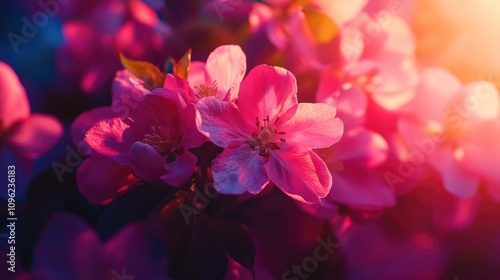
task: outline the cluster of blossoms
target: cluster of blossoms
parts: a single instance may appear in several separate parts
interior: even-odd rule
[[[435,197],[425,201],[433,227],[441,229],[464,229],[474,221],[484,188],[493,202],[500,203],[500,141],[500,96],[494,82],[482,80],[463,83],[448,70],[421,64],[415,56],[416,39],[406,20],[398,16],[404,8],[390,1],[291,0],[237,1],[201,1],[196,12],[187,8],[192,4],[165,4],[161,1],[113,0],[74,3],[61,10],[65,43],[58,48],[56,64],[61,72],[78,80],[82,92],[98,92],[109,86],[111,103],[80,114],[70,125],[71,140],[87,154],[75,173],[78,190],[91,203],[107,208],[97,227],[115,219],[104,216],[125,205],[132,195],[149,194],[147,215],[127,219],[118,215],[117,220],[135,221],[149,216],[160,219],[163,227],[159,230],[153,221],[142,221],[113,230],[103,243],[95,232],[76,218],[63,213],[51,219],[37,245],[31,271],[21,279],[106,279],[116,276],[113,271],[125,266],[131,274],[148,279],[199,279],[203,273],[220,273],[219,267],[205,268],[212,253],[222,264],[222,273],[207,279],[275,279],[299,279],[307,278],[301,269],[287,270],[295,255],[282,262],[271,259],[277,249],[266,238],[286,247],[288,242],[324,235],[323,221],[340,242],[349,262],[345,272],[353,279],[363,279],[373,271],[373,279],[437,279],[445,258],[437,233],[431,232],[413,208],[404,209],[419,227],[409,240],[387,237],[384,222],[363,226],[361,222],[375,219],[384,213],[398,222],[407,218],[398,212],[397,202],[410,195]],[[0,137],[3,153],[24,163],[45,153],[62,135],[60,123],[47,116],[31,115],[24,91],[12,70],[6,64],[0,64],[0,88],[10,93],[0,105]],[[259,227],[273,227],[255,220],[281,208],[292,211],[283,219],[297,219],[296,224],[311,225],[306,231],[284,226],[291,237],[284,237]],[[411,255],[423,269],[412,273],[379,269],[381,258],[399,263],[405,254]],[[210,19],[226,17],[233,40],[226,39],[222,28],[191,17],[194,12]],[[219,34],[208,54],[195,37],[205,28]],[[79,242],[78,248],[97,257],[85,258],[68,249],[72,242]],[[65,224],[72,228],[59,241],[52,238]],[[325,266],[331,265],[331,244],[322,240],[319,244],[330,254]],[[60,242],[61,252],[51,254],[49,245]],[[129,255],[145,256],[137,264]],[[182,20],[175,18],[180,10],[187,14]],[[306,272],[310,267],[305,260],[301,263]],[[325,280],[335,274],[321,272]],[[316,256],[314,274],[321,262]],[[380,247],[389,248],[378,255]],[[234,205],[246,205],[251,211]],[[374,245],[371,236],[381,242]],[[366,265],[362,273],[355,269]],[[22,108],[11,113],[10,107]]]
[[[80,168],[78,177],[80,190],[93,202],[105,202],[139,181],[151,182],[162,181],[173,187],[179,187],[189,183],[196,169],[197,157],[190,151],[208,141],[224,149],[212,162],[210,169],[214,187],[220,193],[226,194],[259,193],[271,182],[291,197],[304,202],[318,202],[328,194],[332,185],[332,176],[323,160],[312,149],[328,148],[340,140],[343,132],[343,122],[336,117],[335,107],[320,103],[297,103],[297,84],[294,75],[283,68],[260,65],[251,70],[245,78],[246,58],[240,47],[232,45],[218,47],[209,57],[206,63],[193,63],[193,68],[186,71],[187,79],[171,74],[165,76],[158,70],[149,73],[142,68],[152,65],[128,61],[132,71],[122,70],[115,79],[113,91],[114,106],[96,109],[80,116],[73,130],[86,131],[83,140],[92,150],[91,155]],[[95,190],[95,182],[86,181],[87,178],[107,178],[105,174],[98,176],[89,176],[89,172],[101,172],[113,169],[123,170],[127,167],[128,172],[120,174],[122,179],[113,184],[98,184],[106,187],[106,191]],[[119,100],[134,100],[124,113],[120,117]],[[145,79],[161,82],[148,87]]]

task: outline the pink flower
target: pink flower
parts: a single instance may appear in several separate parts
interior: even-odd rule
[[[377,104],[390,111],[395,111],[409,102],[415,95],[415,88],[419,81],[419,77],[414,56],[415,48],[415,39],[407,23],[403,19],[392,15],[390,23],[380,22],[378,18],[371,17],[366,14],[361,14],[344,29],[342,33],[340,47],[342,64],[336,69],[352,83],[357,85],[365,91]]]
[[[321,158],[325,161],[331,172],[335,174],[333,181],[334,186],[325,200],[325,206],[328,206],[327,200],[348,205],[352,207],[370,210],[393,206],[396,202],[395,197],[387,185],[378,175],[377,168],[386,160],[389,150],[388,144],[380,134],[364,127],[366,110],[368,101],[364,92],[355,86],[344,84],[333,75],[328,73],[323,75],[317,93],[316,100],[327,104],[336,108],[338,117],[343,120],[345,130],[342,138],[335,146],[317,151]]]
[[[4,166],[15,165],[16,173],[18,178],[22,176],[31,177],[31,161],[40,157],[53,147],[60,138],[63,132],[62,124],[54,117],[42,114],[30,114],[30,105],[25,91],[14,71],[6,63],[0,62],[0,91],[2,92],[0,103],[0,145],[1,161]],[[22,195],[26,185],[21,185],[19,180],[17,185],[18,191],[18,196]]]
[[[96,232],[92,230],[89,226],[75,216],[65,213],[60,213],[53,216],[49,221],[38,242],[35,250],[33,262],[28,279],[84,279],[105,280],[123,277],[129,279],[135,278],[142,279],[171,279],[166,276],[167,266],[167,254],[160,231],[152,222],[139,222],[126,226],[108,241],[104,243],[100,240]]]
[[[426,69],[422,74],[422,81],[417,89],[418,94],[406,109],[407,113],[399,120],[398,128],[407,146],[407,150],[402,152],[400,156],[403,160],[417,167],[424,163],[428,163],[439,175],[445,188],[453,194],[462,198],[470,198],[475,194],[480,182],[484,182],[492,196],[500,202],[500,177],[495,166],[499,165],[500,145],[495,139],[500,135],[500,103],[498,93],[494,85],[485,81],[473,82],[463,86],[453,75],[444,70],[436,68]]]
[[[78,186],[80,191],[91,203],[100,204],[107,204],[116,197],[137,185],[142,180],[134,175],[133,171],[129,166],[122,162],[120,163],[106,156],[92,151],[92,149],[86,149],[90,151],[90,156],[84,160],[82,164],[78,167],[77,178]],[[129,118],[131,111],[137,109],[144,95],[150,93],[144,86],[144,81],[136,77],[126,70],[122,70],[117,72],[112,88],[113,98],[112,106],[93,109],[79,116],[72,125],[72,134],[74,143],[78,145],[85,144],[84,138],[88,131],[99,122],[115,118],[119,118],[123,120]],[[185,102],[189,100],[194,100],[194,95],[190,89],[187,81],[172,75],[167,75],[165,81],[165,87],[171,91],[179,94],[183,99],[182,103],[190,107],[192,112],[193,107]]]
[[[323,161],[311,149],[330,147],[341,138],[343,131],[343,123],[335,115],[336,109],[324,104],[297,103],[297,89],[295,77],[283,68],[260,65],[253,69],[243,81],[238,94],[238,108],[228,102],[224,102],[212,97],[201,99],[196,106],[198,115],[197,120],[198,128],[208,136],[213,143],[226,149],[211,163],[215,187],[220,193],[239,194],[247,191],[256,195],[271,181],[284,192],[295,199],[308,202],[319,202],[319,198],[326,196],[330,190],[332,177]]]
[[[216,48],[209,56],[206,63],[196,61],[191,64],[188,77],[189,83],[192,87],[198,100],[205,97],[214,96],[221,100],[228,100],[232,101],[236,99],[240,84],[246,72],[246,57],[241,48],[235,45],[227,45]]]
[[[134,176],[130,167],[121,164],[115,161],[110,158],[95,152],[85,143],[84,138],[87,133],[96,123],[110,118],[114,118],[118,116],[111,107],[100,107],[82,114],[71,124],[71,131],[72,139],[79,149],[89,154],[89,157],[85,158],[78,168],[76,178],[79,190],[91,203],[98,204],[107,204],[119,195],[130,189],[139,183],[140,179]]]
[[[357,16],[362,10],[368,1],[366,0],[356,0],[347,2],[335,0],[316,0],[304,1],[282,0],[269,0],[264,3],[254,3],[253,9],[249,16],[249,21],[253,30],[264,29],[267,34],[269,39],[278,49],[283,50],[285,49],[294,35],[301,38],[304,45],[314,44],[318,43],[317,38],[322,44],[321,36],[314,36],[314,32],[317,31],[316,35],[322,33],[325,35],[334,30],[310,30],[319,26],[310,26],[306,19],[304,12],[314,11],[309,15],[313,17],[326,19],[327,16],[337,26],[343,26]],[[295,30],[293,21],[300,20],[300,28]],[[328,21],[316,21],[316,24],[324,24]]]
[[[97,153],[109,157],[121,164],[131,168],[135,176],[147,182],[153,182],[160,179],[173,186],[180,186],[187,182],[193,173],[196,163],[196,157],[187,149],[197,147],[206,140],[197,130],[194,121],[195,112],[193,106],[186,103],[185,99],[177,92],[173,92],[167,89],[157,89],[142,97],[137,104],[136,108],[131,108],[129,117],[123,119],[118,117],[106,118],[97,122],[86,134],[84,141]]]
[[[67,21],[63,24],[63,32],[66,42],[58,51],[57,58],[58,67],[65,75],[77,77],[80,81],[80,86],[84,92],[93,93],[102,89],[120,67],[118,53],[122,52],[135,59],[163,62],[167,53],[166,49],[167,41],[172,34],[170,27],[161,22],[154,10],[144,3],[138,0],[112,0],[104,2],[96,2],[92,7],[88,7],[87,12],[80,16]]]
[[[387,110],[396,110],[411,100],[415,94],[414,88],[418,82],[418,74],[414,60],[415,41],[409,28],[403,20],[394,15],[390,16],[390,23],[380,20],[384,15],[377,17],[372,17],[361,11],[367,1],[360,0],[347,3],[336,1],[310,1],[304,5],[290,1],[272,1],[273,5],[256,4],[249,20],[254,31],[265,29],[269,39],[277,49],[283,52],[289,69],[296,74],[300,74],[312,71],[319,72],[331,71],[343,82],[355,85],[367,92],[372,99]]]

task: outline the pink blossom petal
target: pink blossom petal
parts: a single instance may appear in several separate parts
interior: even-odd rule
[[[105,262],[109,270],[104,272],[106,276],[98,279],[114,279],[118,277],[111,272],[114,270],[118,271],[118,275],[124,275],[122,271],[131,276],[137,277],[137,279],[159,279],[170,280],[165,276],[167,269],[167,254],[160,230],[153,224],[147,221],[130,224],[120,231],[105,244],[103,251]],[[130,279],[133,277],[127,278],[119,278],[124,279]]]
[[[440,122],[443,120],[443,115],[446,109],[449,105],[451,101],[457,94],[462,87],[460,81],[447,70],[439,68],[427,68],[421,74],[421,80],[416,89],[416,96],[408,105],[406,109],[408,111],[422,120],[430,120]]]
[[[325,163],[314,152],[300,153],[295,153],[288,151],[277,150],[270,153],[269,160],[265,167],[271,181],[284,192],[291,197],[300,201],[311,203],[320,203],[320,198],[324,198],[329,192],[332,186],[332,177]]]
[[[142,24],[148,26],[153,27],[158,24],[159,19],[156,13],[152,8],[153,7],[148,6],[145,2],[150,2],[154,6],[161,7],[158,2],[161,2],[157,0],[148,0],[146,1],[129,1],[128,4],[129,5],[128,9],[131,13],[132,18]]]
[[[297,83],[295,78],[292,73],[282,68],[263,65],[259,65],[252,69],[242,83],[238,97],[238,107],[242,117],[250,125],[255,127],[256,117],[261,121],[269,117],[269,123],[275,122],[278,116],[281,122],[285,122],[294,115],[297,107]]]
[[[321,11],[306,9],[297,9],[290,15],[289,26],[289,30],[295,35],[289,36],[290,44],[288,45],[293,56],[288,59],[292,69],[296,69],[296,71],[303,72],[311,67],[316,70],[325,70],[331,65],[338,60],[338,45],[336,30],[337,26],[330,18]],[[330,31],[333,30],[331,34],[326,35],[326,37],[330,36],[330,39],[321,38],[321,43],[317,37],[318,34],[314,34],[312,26],[309,26],[307,18],[307,13],[312,13],[316,16],[323,15],[321,16],[331,24],[323,29]],[[297,58],[297,54],[300,54],[300,58]]]
[[[473,128],[473,130],[468,137],[468,141],[462,144],[463,152],[463,157],[458,159],[462,166],[471,172],[478,175],[491,182],[500,182],[500,172],[498,172],[498,167],[500,164],[500,158],[496,155],[500,155],[500,144],[498,140],[500,133],[500,121],[486,122]]]
[[[343,130],[343,124],[341,120],[335,117],[336,112],[335,108],[324,104],[300,103],[295,114],[291,119],[284,123],[278,129],[287,133],[283,136],[286,140],[294,145],[298,145],[312,149],[328,147],[339,141],[342,136]]]
[[[197,160],[196,156],[188,151],[184,151],[182,155],[176,157],[175,161],[171,163],[166,163],[166,169],[168,173],[162,176],[161,175],[161,180],[174,187],[179,187],[185,184],[189,181],[193,174],[195,170]]]
[[[227,148],[212,162],[212,171],[214,179],[214,187],[218,192],[226,194],[240,194],[247,191],[253,194],[259,193],[269,181],[269,177],[264,166],[265,158],[259,155],[246,144],[242,144],[239,146]]]
[[[63,128],[60,122],[55,118],[51,116],[39,114],[34,114],[18,124],[10,136],[8,140],[11,145],[18,153],[22,157],[29,159],[35,159],[44,154],[54,146],[63,134]]]
[[[124,139],[131,141],[142,141],[144,135],[152,133],[152,126],[155,127],[161,126],[169,131],[173,134],[176,134],[179,130],[181,116],[179,114],[180,107],[185,107],[184,101],[182,97],[178,93],[174,93],[166,89],[156,89],[153,94],[149,94],[143,97],[138,104],[137,108],[131,111],[130,116],[131,123],[130,126],[130,137],[124,135]]]
[[[337,174],[333,174],[333,185],[329,195],[331,199],[339,203],[345,204],[356,208],[360,208],[366,210],[372,210],[394,206],[396,204],[396,200],[395,196],[390,189],[388,185],[379,180],[371,171],[365,168],[352,168],[349,170],[345,170]]]
[[[344,124],[346,128],[353,128],[364,123],[366,110],[368,101],[365,93],[360,89],[358,87],[343,83],[340,79],[331,74],[325,74],[322,78],[319,85],[315,101],[325,103],[336,108],[337,112],[337,116]]]
[[[196,87],[200,85],[204,85],[206,84],[205,77],[205,69],[206,65],[204,62],[198,61],[192,61],[190,64],[189,68],[188,77],[188,82],[192,87]]]
[[[374,101],[387,110],[392,111],[399,109],[413,99],[416,94],[415,87],[418,83],[419,77],[415,62],[403,55],[393,53],[377,59],[381,62],[378,69],[379,73],[374,79],[370,89],[371,95]]]
[[[25,90],[14,71],[4,62],[0,62],[0,92],[3,92],[0,96],[0,130],[5,130],[11,127],[16,122],[29,117],[30,113],[30,105]]]
[[[154,148],[147,144],[140,142],[135,142],[131,147],[129,152],[130,158],[130,162],[134,175],[143,180],[147,182],[155,182],[159,180],[161,176],[165,175],[167,171],[164,166],[165,160]]]
[[[363,56],[365,59],[369,59],[377,61],[383,61],[380,56],[384,57],[390,54],[398,54],[407,57],[411,57],[415,50],[416,42],[414,34],[406,22],[401,18],[395,15],[392,16],[390,20],[390,24],[381,24],[381,19],[371,17],[366,14],[361,15],[355,23],[365,34],[366,38],[371,46],[366,48]]]
[[[155,89],[150,95],[157,95],[176,104],[178,108],[177,116],[175,110],[170,111],[175,115],[171,115],[163,113],[162,116],[169,115],[169,120],[164,119],[161,123],[163,127],[171,127],[174,134],[179,133],[182,139],[182,147],[190,148],[194,148],[199,146],[207,140],[205,136],[197,130],[196,121],[196,111],[194,105],[191,103],[186,103],[186,97],[181,95],[181,92],[185,90],[190,90],[187,84],[183,84],[186,81],[178,77],[177,83],[182,85],[185,89],[173,88],[173,91],[166,89]],[[159,117],[153,120],[160,124]],[[172,121],[180,122],[180,124],[176,123],[172,124]],[[178,126],[178,132],[174,131]],[[150,133],[150,131],[145,131],[145,133]],[[147,99],[151,99],[150,97],[146,97]]]
[[[85,159],[78,168],[76,177],[79,190],[91,203],[98,204],[105,204],[107,203],[122,193],[130,189],[135,184],[139,182],[139,179],[135,177],[129,167],[122,165],[111,159],[103,156],[94,155]]]
[[[361,12],[368,2],[368,0],[355,0],[346,2],[341,0],[312,0],[313,5],[315,5],[319,7],[326,13],[340,26],[344,25],[355,17]]]
[[[246,57],[241,48],[241,47],[234,45],[224,45],[214,50],[209,56],[206,63],[206,83],[210,85],[216,82],[218,89],[217,98],[221,100],[225,99],[227,94],[229,94],[229,100],[236,99],[240,84],[246,72]]]
[[[276,18],[273,10],[271,6],[265,4],[259,3],[253,3],[253,7],[249,15],[249,22],[253,32],[257,32],[258,30],[263,28],[269,40],[277,49],[282,50],[284,49],[289,38],[285,29],[282,22],[277,18]]]
[[[365,42],[363,39],[363,34],[361,30],[352,26],[347,26],[341,30],[340,37],[340,49],[339,49],[343,65],[347,65],[355,63],[359,61],[362,56],[365,46]]]
[[[99,121],[115,117],[115,113],[108,107],[99,107],[101,108],[96,108],[79,115],[71,125],[71,136],[74,144],[78,144],[83,141],[88,130],[93,126]]]
[[[334,147],[336,156],[341,160],[356,160],[362,162],[365,167],[374,167],[379,165],[386,161],[389,150],[388,144],[380,134],[361,127],[345,132],[341,140]]]
[[[494,84],[483,81],[467,83],[452,104],[460,108],[466,112],[467,120],[469,122],[473,125],[479,122],[498,119],[500,116],[500,96]]]
[[[195,106],[197,110],[197,125],[199,130],[210,138],[213,143],[221,147],[228,147],[231,142],[235,142],[242,143],[249,139],[253,128],[244,122],[236,108],[231,103],[221,101],[213,97],[209,97],[199,101],[199,103]]]
[[[448,147],[443,147],[437,149],[429,158],[429,160],[434,169],[438,171],[442,179],[443,184],[446,190],[455,195],[462,198],[469,198],[476,194],[479,183],[479,177],[470,172],[460,165],[454,157],[454,151]]]
[[[109,63],[99,62],[95,64],[97,65],[91,67],[85,71],[82,78],[80,82],[80,86],[82,90],[86,93],[91,94],[95,94],[107,84],[112,78],[113,74],[117,67],[114,63]]]
[[[94,151],[103,155],[108,156],[125,165],[128,163],[128,158],[127,153],[131,143],[125,143],[123,137],[124,131],[130,127],[118,118],[112,118],[97,122],[95,125],[90,128],[85,136],[84,140]]]
[[[398,131],[402,137],[404,141],[404,148],[399,155],[400,160],[404,161],[408,160],[409,154],[413,151],[421,151],[424,147],[426,156],[432,155],[436,148],[439,143],[436,139],[430,136],[425,134],[425,126],[423,125],[417,120],[413,118],[400,118],[397,123]]]
[[[193,90],[190,88],[190,84],[184,79],[180,77],[171,74],[167,74],[165,79],[164,86],[164,88],[172,92],[177,93],[184,99],[185,103],[196,103],[196,102]],[[191,74],[191,69],[190,72]]]
[[[182,136],[181,146],[187,148],[194,148],[198,147],[202,144],[208,140],[206,136],[201,133],[198,129],[196,123],[196,110],[192,104],[191,104],[179,113],[183,116],[181,121],[180,132]]]
[[[95,232],[86,224],[78,218],[73,215],[64,213],[60,213],[55,215],[50,219],[37,244],[34,255],[33,264],[31,268],[31,272],[34,279],[102,279],[102,266],[101,242]]]
[[[444,186],[451,193],[462,198],[469,198],[475,194],[479,183],[479,176],[466,169],[466,165],[456,158],[456,150],[447,145],[443,145],[444,138],[438,138],[429,136],[423,133],[419,123],[415,121],[405,119],[401,119],[398,124],[399,131],[404,138],[406,142],[408,150],[401,155],[403,161],[416,162],[411,165],[420,165],[426,162],[430,163],[433,168],[437,171],[441,178]]]
[[[363,22],[362,28],[369,30],[371,25],[379,27],[378,31],[368,38],[371,47],[366,47],[363,55],[363,59],[377,62],[378,66],[378,74],[373,80],[370,86],[370,91],[374,100],[380,105],[388,110],[396,110],[410,101],[415,95],[414,87],[418,84],[419,77],[415,61],[412,60],[415,47],[415,40],[411,31],[406,23],[398,17],[395,16],[391,18],[391,24],[387,24],[380,28],[381,25],[376,20],[369,18]]]
[[[130,110],[136,108],[139,101],[142,96],[150,91],[143,87],[145,82],[134,76],[127,70],[122,70],[117,72],[112,85],[112,109],[121,119],[128,117]]]

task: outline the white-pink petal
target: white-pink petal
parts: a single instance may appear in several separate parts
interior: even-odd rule
[[[305,147],[309,149],[326,148],[338,142],[342,136],[343,132],[343,123],[339,118],[335,118],[336,111],[334,107],[324,104],[300,103],[294,116],[289,120],[278,127],[278,130],[286,132],[282,137],[285,138],[289,145],[297,145]]]
[[[269,160],[265,166],[270,179],[275,185],[288,195],[297,200],[309,203],[320,203],[320,198],[324,198],[329,192],[332,186],[332,177],[325,163],[314,152],[298,153],[277,150],[270,153]]]

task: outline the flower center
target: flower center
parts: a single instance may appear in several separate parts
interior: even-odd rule
[[[213,85],[207,85],[203,84],[196,86],[195,87],[195,96],[197,100],[207,97],[214,96],[216,96],[218,87],[216,81],[215,81],[211,84]]]
[[[267,157],[269,156],[269,150],[280,150],[279,143],[287,142],[283,137],[286,132],[275,129],[276,124],[280,117],[278,117],[271,123],[268,115],[263,121],[262,126],[258,116],[256,119],[256,123],[257,131],[251,134],[252,140],[247,141],[251,149],[252,149],[258,152],[260,156]]]
[[[163,126],[151,126],[152,134],[145,134],[142,142],[149,145],[155,149],[161,156],[165,158],[166,163],[170,163],[175,161],[176,157],[182,155],[184,151],[182,147],[178,147],[182,139],[182,135],[176,138],[173,133],[169,133]]]

